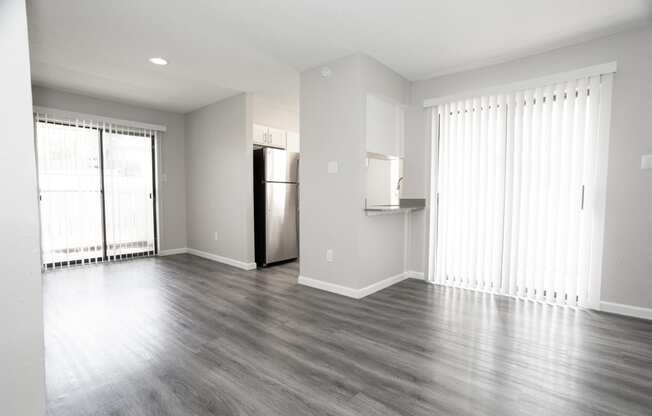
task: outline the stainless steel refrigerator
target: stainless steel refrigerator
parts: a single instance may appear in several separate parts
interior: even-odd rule
[[[280,149],[268,148],[254,149],[253,161],[254,195],[255,251],[255,258],[258,267],[264,267],[273,263],[295,259],[299,256],[298,229],[298,174],[299,154]]]

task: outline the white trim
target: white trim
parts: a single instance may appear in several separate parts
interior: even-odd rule
[[[252,270],[256,269],[256,263],[250,263],[210,253],[191,248],[187,248],[187,253],[190,254],[232,266],[244,270]]]
[[[161,158],[162,145],[160,140],[162,135],[157,132],[154,132],[154,150],[153,148],[154,156],[154,175],[155,191],[154,200],[155,210],[154,214],[155,218],[156,236],[157,236],[156,241],[158,251],[161,251],[162,234],[161,231],[162,227],[161,214],[161,201],[165,191],[161,186],[160,176],[164,172],[162,164],[163,159]]]
[[[344,286],[339,285],[330,283],[300,275],[297,281],[298,284],[333,293],[352,298],[359,299],[358,290]]]
[[[185,248],[179,248],[163,250],[159,251],[158,256],[162,256],[160,257],[188,253],[188,249],[184,247]]]
[[[411,232],[410,234],[411,226],[411,217],[408,212],[406,212],[403,219],[404,233],[403,240],[404,238],[403,251],[403,271],[407,270],[408,266],[409,254],[409,247],[411,244]]]
[[[392,276],[368,286],[358,290],[358,294],[360,295],[360,298],[362,298],[369,295],[393,285],[408,278],[404,272],[399,274]]]
[[[423,280],[425,280],[425,276],[424,272],[420,272],[411,270],[409,270],[405,272],[406,277],[409,278]]]
[[[647,308],[623,304],[608,302],[600,302],[600,311],[607,312],[622,315],[639,318],[650,320],[652,320],[652,308]]]
[[[478,96],[505,93],[536,87],[564,82],[569,80],[614,73],[617,71],[617,61],[606,63],[547,76],[512,83],[504,85],[490,87],[472,91],[468,91],[440,97],[436,97],[424,100],[423,107],[434,107],[446,103],[468,98],[474,96]]]
[[[360,289],[356,289],[319,280],[303,276],[298,276],[298,284],[356,299],[360,299],[397,283],[408,278],[407,273],[400,273]]]
[[[602,278],[602,267],[604,252],[604,237],[606,213],[607,180],[610,134],[610,125],[612,114],[613,75],[602,76],[600,99],[598,137],[595,186],[593,201],[595,205],[593,220],[593,235],[591,251],[591,263],[589,267],[589,273],[587,306],[594,309],[599,307],[600,301]]]
[[[438,237],[437,220],[439,205],[436,196],[438,192],[439,156],[439,137],[440,121],[438,113],[436,123],[434,117],[436,113],[433,109],[426,109],[427,116],[426,122],[427,132],[431,133],[426,135],[425,153],[424,151],[426,172],[428,172],[426,177],[427,193],[426,198],[428,209],[425,214],[424,220],[426,227],[426,237],[424,241],[424,249],[425,271],[424,276],[427,276],[427,280],[434,281],[436,266],[436,255]]]
[[[138,128],[153,130],[163,132],[167,129],[165,125],[160,125],[113,118],[97,115],[63,110],[47,107],[37,106],[33,106],[33,113],[47,114],[49,119],[61,121],[81,120],[110,123],[123,127]]]

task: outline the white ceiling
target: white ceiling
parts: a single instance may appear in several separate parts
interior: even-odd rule
[[[273,97],[294,108],[298,99],[298,72],[355,52],[367,53],[409,79],[413,80],[525,56],[649,23],[652,18],[652,0],[282,0],[278,1],[260,0],[28,0],[33,79],[36,84],[178,112],[186,112],[242,91],[256,92]],[[169,59],[169,66],[159,68],[146,61],[155,55]]]

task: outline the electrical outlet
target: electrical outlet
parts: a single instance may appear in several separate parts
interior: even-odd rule
[[[166,173],[162,173],[160,177],[162,183],[166,183],[167,181],[167,175]]]
[[[326,258],[327,262],[333,262],[334,260],[334,251],[331,249],[327,249],[326,254]]]
[[[338,172],[338,162],[336,161],[329,161],[327,167],[327,169],[328,173],[333,174],[339,173]]]
[[[218,233],[216,230],[214,233],[214,240],[217,241],[218,241]]]

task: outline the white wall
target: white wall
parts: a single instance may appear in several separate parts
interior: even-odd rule
[[[652,26],[612,36],[499,65],[435,78],[414,83],[412,89],[412,103],[418,107],[424,99],[525,80],[612,61],[618,61],[618,70],[614,82],[609,158],[602,288],[602,301],[652,308],[652,170],[640,171],[641,154],[652,153]],[[426,178],[427,165],[420,154],[426,146],[427,134],[423,109],[413,110],[406,142],[406,166],[412,170],[405,176],[415,175]],[[418,240],[415,235],[413,250],[415,254],[410,260],[414,267],[423,266],[421,253],[425,252],[424,246],[417,246]],[[416,214],[413,231],[423,236],[425,232],[423,217]],[[414,192],[425,192],[426,180],[421,189]]]
[[[366,181],[365,196],[368,206],[396,203],[398,198],[398,193],[396,189],[396,184],[398,181],[398,177],[394,178],[392,174],[395,166],[399,165],[399,160],[395,159],[393,160],[387,159],[369,158],[367,162],[366,173]]]
[[[352,56],[329,64],[334,76],[323,78],[318,67],[301,73],[300,100],[301,149],[300,238],[300,275],[339,285],[358,288],[359,264],[357,253],[357,220],[362,206],[357,179],[361,178],[363,166],[360,159],[365,150],[360,139],[364,135],[363,125],[364,117],[358,57]],[[327,173],[328,161],[338,161],[339,171],[336,175]],[[327,264],[325,255],[328,248],[334,249],[334,262]]]
[[[412,106],[406,110],[405,115],[404,178],[402,193],[403,198],[423,198],[427,196],[428,178],[428,162],[430,149],[428,141],[430,137],[430,124],[427,119],[427,115],[422,106]],[[427,234],[426,230],[427,224],[426,218],[429,214],[429,206],[427,202],[426,209],[410,213],[410,229],[408,247],[407,269],[419,272],[424,272],[426,267],[426,244]]]
[[[0,56],[4,57],[1,68],[0,87],[0,177],[0,228],[3,236],[0,240],[0,343],[0,401],[1,413],[6,415],[39,416],[45,413],[44,363],[42,285],[40,269],[39,234],[36,175],[26,14],[24,0],[3,0],[0,4]]]
[[[360,230],[358,248],[360,255],[359,261],[364,265],[361,274],[364,286],[374,283],[380,280],[401,274],[405,271],[405,232],[405,216],[394,214],[368,217],[358,208]],[[366,100],[366,94],[372,94],[385,98],[401,105],[408,104],[410,93],[410,84],[407,80],[377,61],[365,55],[360,55],[360,65],[363,100]],[[364,152],[363,159],[366,155],[366,109],[362,120],[365,130],[361,139]],[[367,173],[363,171],[362,197],[364,197],[366,186],[364,179]]]
[[[251,94],[253,110],[253,123],[259,124],[284,130],[287,130],[299,133],[299,108],[289,106],[279,99],[272,97],[259,94]]]
[[[33,87],[33,97],[34,105],[133,121],[165,125],[167,129],[159,143],[159,154],[158,165],[159,187],[158,191],[159,205],[159,241],[161,251],[186,247],[186,195],[184,131],[184,115],[148,109],[125,104],[37,86]],[[167,178],[164,182],[163,175]]]
[[[240,94],[186,114],[185,130],[186,144],[188,235],[188,248],[250,264],[254,262],[253,221],[253,170],[252,151],[253,147],[251,127],[252,121],[252,104],[251,96],[247,94]],[[213,238],[216,231],[219,239]]]
[[[365,104],[367,92],[381,95],[399,102],[405,102],[409,93],[409,83],[379,63],[363,55],[354,55],[326,64],[332,71],[332,77],[324,78],[321,74],[321,67],[304,71],[301,75],[300,123],[301,127],[301,195],[300,200],[301,244],[300,274],[305,277],[348,288],[360,289],[392,276],[403,272],[403,215],[368,217],[363,213],[363,200],[366,187],[365,174],[366,141],[365,130],[366,117]],[[335,174],[327,172],[328,161],[338,161],[339,172]],[[330,263],[326,261],[326,249],[334,249],[334,261]]]

